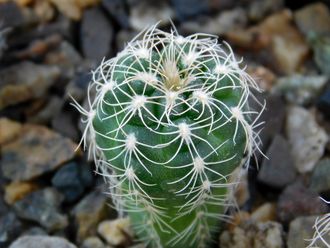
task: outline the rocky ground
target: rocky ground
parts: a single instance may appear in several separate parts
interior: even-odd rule
[[[70,104],[70,94],[82,104],[85,99],[87,86],[91,76],[90,72],[103,57],[109,58],[115,55],[125,43],[146,26],[161,20],[160,26],[166,30],[170,28],[170,17],[176,25],[180,33],[187,35],[198,31],[217,35],[231,44],[239,56],[243,56],[248,71],[264,90],[262,97],[267,100],[267,108],[261,118],[265,122],[261,136],[263,142],[262,149],[268,159],[259,154],[256,161],[251,164],[236,194],[241,211],[234,215],[232,223],[227,225],[219,238],[219,248],[274,248],[281,247],[296,248],[305,247],[313,234],[312,227],[316,217],[329,212],[329,207],[318,196],[330,199],[330,39],[330,2],[266,0],[177,0],[169,1],[105,0],[101,1],[93,0],[62,1],[58,0],[22,0],[8,1],[0,0],[0,157],[1,161],[0,180],[0,247],[21,248],[39,247],[62,248],[80,248],[130,247],[134,245],[134,235],[129,227],[129,219],[116,219],[116,212],[110,208],[111,198],[104,193],[106,189],[100,176],[95,175],[93,165],[82,150],[76,148],[81,136],[79,114]]]

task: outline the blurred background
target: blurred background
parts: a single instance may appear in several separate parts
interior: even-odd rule
[[[261,131],[262,150],[269,159],[257,154],[236,193],[237,201],[242,212],[233,216],[233,224],[226,225],[213,247],[232,248],[274,248],[283,247],[296,248],[305,247],[313,233],[312,227],[316,217],[329,212],[329,206],[319,199],[319,195],[330,201],[330,82],[330,1],[258,0],[94,0],[0,0],[0,247],[22,248],[27,247],[79,247],[86,248],[131,247],[135,245],[128,219],[118,219],[116,212],[109,207],[111,196],[104,194],[106,188],[101,177],[95,174],[93,164],[81,149],[76,150],[81,134],[80,114],[70,105],[72,95],[79,103],[84,104],[88,84],[93,70],[103,58],[111,58],[124,47],[127,42],[143,29],[161,20],[159,27],[170,31],[172,20],[181,35],[196,33],[207,33],[219,36],[219,41],[225,40],[232,46],[238,58],[243,57],[248,72],[258,83],[264,91],[259,97],[267,100],[267,107],[261,118],[265,123]]]

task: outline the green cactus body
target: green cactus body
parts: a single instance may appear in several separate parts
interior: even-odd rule
[[[241,69],[228,45],[223,49],[212,36],[196,35],[185,38],[175,34],[162,32],[154,26],[142,34],[142,39],[130,42],[124,50],[111,60],[103,62],[94,73],[93,81],[89,90],[95,89],[96,93],[88,111],[80,109],[87,117],[84,138],[89,139],[90,149],[93,153],[100,173],[108,179],[110,190],[118,211],[129,215],[137,237],[150,247],[205,247],[214,237],[222,220],[226,220],[225,210],[232,205],[232,190],[236,182],[230,179],[234,170],[242,164],[244,154],[250,156],[256,146],[256,134],[253,130],[254,121],[251,116],[258,113],[249,110],[247,102],[251,96],[250,87],[258,88],[252,79]]]

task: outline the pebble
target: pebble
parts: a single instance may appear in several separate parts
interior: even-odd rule
[[[53,129],[53,130],[66,137],[69,138],[74,141],[79,141],[80,137],[79,138],[79,133],[77,128],[76,121],[75,117],[69,111],[65,110],[62,109],[59,113],[57,113],[51,121],[51,125]]]
[[[73,202],[79,199],[82,195],[87,187],[91,186],[93,179],[92,171],[89,165],[85,164],[78,164],[74,162],[65,165],[60,168],[53,177],[51,181],[53,186],[59,190],[64,196],[66,202]]]
[[[15,203],[17,201],[23,198],[30,193],[36,190],[38,187],[35,183],[27,182],[13,182],[5,186],[5,191],[4,200],[5,200],[7,204],[11,205]]]
[[[74,48],[72,44],[66,41],[62,41],[56,49],[54,49],[46,54],[45,59],[45,63],[50,65],[54,65],[58,67],[60,69],[61,73],[61,77],[68,80],[72,79],[75,73],[77,68],[82,65],[83,61],[81,56],[78,51]],[[61,84],[60,86],[60,90],[63,90],[63,86]],[[58,84],[54,85],[58,87]]]
[[[294,160],[295,166],[298,172],[303,173],[312,171],[315,165],[320,158],[323,154],[328,138],[327,134],[321,126],[319,126],[315,119],[315,115],[311,112],[301,107],[295,106],[291,106],[287,112],[286,131]]]
[[[287,141],[280,135],[276,135],[267,151],[266,155],[267,157],[263,159],[262,165],[260,170],[258,174],[258,181],[275,188],[283,188],[287,185],[293,182],[296,176],[296,172],[294,166],[293,158],[290,151],[290,147]]]
[[[55,14],[55,10],[52,4],[48,1],[40,0],[36,0],[33,9],[36,15],[40,18],[41,22],[48,22],[52,20],[54,18]]]
[[[326,90],[325,90],[321,96],[319,98],[317,102],[317,106],[320,111],[328,118],[330,118],[330,89]]]
[[[298,180],[294,183],[286,187],[279,197],[277,207],[277,215],[279,220],[284,223],[288,223],[294,219],[299,216],[305,216],[319,214],[327,212],[327,205],[321,200],[316,192],[311,190],[305,186],[302,182]]]
[[[84,12],[81,24],[80,36],[82,52],[86,58],[99,62],[104,58],[112,54],[111,44],[114,38],[114,32],[113,27],[111,23],[103,13],[100,8],[95,7],[84,11]]]
[[[220,239],[220,248],[241,248],[245,247],[252,248],[280,248],[284,247],[283,234],[283,230],[281,224],[274,222],[270,221],[262,223],[256,223],[249,221],[247,221],[242,224],[238,226],[231,231],[225,231],[221,234]]]
[[[244,28],[247,24],[247,15],[243,8],[238,8],[234,8],[236,9],[223,11],[214,17],[207,17],[196,19],[198,20],[184,22],[180,27],[180,33],[190,34],[199,32],[203,29],[203,32],[211,34],[222,35],[227,32]]]
[[[9,209],[9,207],[5,202],[3,198],[4,197],[0,197],[0,217],[1,217],[8,213]],[[0,191],[1,194],[3,194],[2,189]]]
[[[299,217],[295,219],[290,223],[287,241],[287,248],[307,247],[309,243],[308,240],[312,238],[314,234],[314,231],[313,226],[317,217],[318,216],[310,216],[306,217]],[[319,242],[317,242],[314,247],[326,248],[323,243]],[[330,235],[324,235],[325,241],[326,239],[329,244],[330,242]]]
[[[23,235],[30,236],[34,236],[32,235],[41,236],[46,236],[48,235],[46,231],[42,228],[37,226],[33,227],[32,227],[23,232],[21,236],[25,236]]]
[[[28,195],[24,198],[16,202],[13,206],[13,208],[18,216],[23,219],[34,221],[38,223],[45,228],[50,232],[64,229],[68,224],[68,220],[67,216],[59,212],[59,208],[63,200],[63,196],[53,188],[44,188],[44,189],[36,191]]]
[[[111,15],[120,26],[123,29],[128,29],[130,26],[128,14],[128,11],[125,5],[125,1],[119,0],[102,0],[102,5],[107,12]]]
[[[280,96],[276,94],[270,94],[264,97],[266,103],[266,107],[264,111],[261,115],[259,122],[264,122],[264,125],[262,125],[262,130],[260,136],[262,142],[260,147],[262,151],[266,151],[268,146],[273,138],[280,133],[283,127],[284,122],[286,114],[286,106],[284,102]],[[260,106],[253,108],[260,112]]]
[[[0,146],[5,144],[13,140],[18,136],[22,129],[22,125],[20,123],[16,122],[4,117],[3,117],[1,118],[0,119]]]
[[[330,76],[330,65],[329,67],[330,59],[330,33],[320,34],[314,34],[316,33],[309,35],[309,40],[314,52],[314,60],[318,67],[324,75]]]
[[[0,14],[2,23],[2,27],[18,27],[23,25],[24,23],[25,25],[25,20],[24,15],[22,10],[18,5],[13,2],[7,2],[5,3],[1,3],[0,6]]]
[[[180,22],[186,21],[193,18],[203,14],[207,14],[210,10],[210,7],[207,0],[171,0],[171,3],[175,11],[176,17]]]
[[[330,193],[330,182],[329,178],[330,172],[330,160],[329,158],[325,158],[317,163],[314,169],[311,177],[310,188],[314,191],[320,193]]]
[[[35,247],[42,248],[78,248],[73,244],[71,243],[67,240],[63,238],[52,236],[54,237],[46,236],[23,236],[21,237],[11,244],[9,248],[37,248]]]
[[[42,39],[37,39],[31,42],[28,46],[28,47],[21,49],[20,50],[16,52],[14,57],[17,59],[35,59],[40,57],[44,55],[59,44],[62,40],[62,39],[61,35],[55,34],[54,34]]]
[[[96,5],[101,1],[99,0],[64,0],[66,1],[60,0],[47,0],[49,1],[56,6],[58,10],[66,16],[72,19],[77,21],[81,19],[84,8]]]
[[[84,100],[86,96],[87,89],[89,84],[92,80],[92,73],[86,72],[82,73],[77,73],[74,77],[72,81],[66,86],[66,91],[65,95],[70,96],[78,102],[80,102]]]
[[[128,42],[132,40],[137,34],[136,32],[128,30],[121,30],[117,33],[116,38],[116,47],[119,52],[123,50],[126,46]]]
[[[43,126],[31,125],[27,124],[24,125],[20,136],[14,141],[5,145],[1,151],[2,161],[2,170],[5,177],[14,181],[30,180],[58,168],[60,165],[74,157],[77,145],[71,141]]]
[[[330,12],[328,8],[325,4],[320,2],[316,2],[308,5],[298,10],[293,13],[294,20],[298,27],[300,31],[306,35],[307,35],[311,32],[322,33],[330,32]]]
[[[266,202],[253,211],[250,218],[257,222],[261,222],[274,221],[276,220],[276,204],[272,203]]]
[[[107,204],[107,200],[105,194],[98,190],[92,192],[83,198],[74,208],[71,213],[74,219],[74,223],[77,231],[76,238],[78,242],[81,242],[88,237],[95,235],[98,223],[103,220],[106,219],[110,212],[110,208]]]
[[[292,13],[288,10],[283,10],[268,17],[261,23],[245,30],[237,30],[226,33],[226,36],[231,45],[236,45],[251,50],[259,51],[260,56],[268,50],[266,63],[270,64],[275,71],[285,74],[291,74],[298,70],[303,63],[309,52],[309,47],[301,33],[298,30],[292,23]]]
[[[247,170],[243,170],[240,168],[238,168],[234,170],[230,179],[230,182],[232,182],[236,183],[238,179],[238,183],[235,189],[235,200],[238,205],[238,206],[242,207],[243,206],[247,203],[251,196],[250,194],[248,182],[248,175]]]
[[[22,230],[23,227],[21,221],[17,218],[15,214],[11,212],[8,212],[8,213],[0,218],[0,247],[8,247],[9,243],[13,240],[19,235]]]
[[[266,91],[270,91],[272,89],[276,82],[276,76],[269,68],[259,65],[253,65],[251,64],[247,69],[247,73],[255,79],[255,80],[258,84],[260,88]]]
[[[161,27],[166,25],[170,23],[170,20],[174,17],[174,13],[172,9],[165,1],[156,1],[152,2],[144,0],[138,2],[131,6],[129,19],[130,25],[134,30],[141,31],[147,27],[149,27],[154,24],[155,24],[161,20],[158,26]]]
[[[326,76],[317,76],[319,75],[312,76],[306,75],[297,74],[287,77],[282,77],[277,80],[276,85],[273,89],[274,92],[279,92],[283,94],[288,102],[293,104],[302,105],[308,104],[312,102],[319,94],[322,90],[326,84],[328,79]]]
[[[96,236],[92,236],[87,238],[82,242],[81,248],[107,248],[100,238]]]
[[[33,115],[28,117],[28,121],[29,123],[40,124],[47,124],[60,112],[64,102],[63,99],[57,96],[52,96],[47,102],[44,107],[42,107],[40,111],[39,111]]]
[[[129,218],[118,218],[120,219],[102,221],[98,226],[98,232],[101,236],[104,240],[105,239],[108,244],[116,246],[120,245],[124,245],[128,241],[127,238],[128,236],[132,237],[133,235],[130,225],[130,221]]]
[[[55,66],[41,65],[37,65],[31,62],[22,62],[6,68],[0,71],[0,110],[8,106],[12,105],[43,96],[51,86],[55,83],[58,78],[60,74],[60,70]]]
[[[265,17],[268,15],[278,11],[283,8],[284,4],[284,0],[254,0],[249,4],[248,9],[248,16],[251,21],[256,22],[260,21]]]

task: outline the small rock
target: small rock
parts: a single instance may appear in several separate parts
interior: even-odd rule
[[[55,14],[55,10],[50,2],[42,0],[37,0],[34,5],[33,8],[35,13],[42,22],[46,22],[50,21],[54,18]]]
[[[300,105],[307,104],[314,100],[322,90],[325,85],[326,85],[328,78],[324,76],[310,76],[304,75],[296,74],[291,76],[279,78],[277,82],[275,87],[273,88],[274,92],[281,92],[285,97],[287,101],[291,103]]]
[[[288,109],[287,116],[286,130],[295,164],[296,169],[301,173],[309,172],[312,171],[316,163],[321,157],[323,154],[325,146],[328,140],[327,134],[322,127],[319,126],[316,122],[314,114],[308,111],[303,108],[296,106],[292,106]]]
[[[88,237],[96,234],[96,229],[99,222],[106,219],[110,212],[110,209],[107,203],[106,195],[99,191],[94,191],[85,197],[76,205],[71,213],[74,218],[74,222],[77,229],[76,237],[78,242],[82,241]]]
[[[45,189],[33,192],[24,198],[16,202],[13,207],[18,216],[24,219],[33,221],[37,222],[51,232],[52,231],[64,229],[68,225],[68,221],[67,216],[60,213],[59,208],[63,200],[63,196],[54,189],[52,188],[45,188]]]
[[[37,61],[42,60],[45,55],[46,54],[53,49],[55,49],[61,43],[62,39],[61,35],[57,34],[53,34],[51,35],[41,39],[37,39],[30,42],[28,46],[21,49],[17,51],[16,50],[10,53],[12,60],[35,60]]]
[[[253,0],[250,5],[249,3],[248,12],[248,16],[250,20],[256,22],[260,21],[265,17],[268,15],[278,11],[283,8],[284,4],[284,0]]]
[[[0,118],[0,146],[11,141],[16,138],[19,134],[22,128],[22,125],[19,123],[3,117],[4,118]]]
[[[35,226],[35,227],[30,228],[24,232],[21,236],[25,235],[26,236],[46,236],[48,235],[46,231],[40,227]]]
[[[260,136],[262,142],[260,147],[262,151],[266,151],[268,146],[271,141],[275,136],[275,135],[280,133],[283,127],[284,122],[286,113],[286,106],[281,97],[278,95],[268,94],[270,95],[266,96],[265,95],[266,107],[260,118],[260,122],[266,123],[262,126],[262,130]],[[258,111],[260,111],[260,105],[254,108]]]
[[[122,51],[126,46],[128,42],[132,40],[137,34],[136,32],[127,30],[121,30],[117,33],[116,38],[116,47],[118,51]]]
[[[77,248],[76,246],[65,239],[60,237],[40,236],[23,236],[21,237],[11,244],[9,248],[37,248],[35,247],[42,248]]]
[[[24,101],[43,96],[51,85],[56,81],[60,74],[59,70],[56,66],[38,65],[34,64],[31,62],[23,62],[11,66],[0,71],[0,110],[8,106],[16,104]]]
[[[11,2],[3,3],[0,4],[0,14],[3,28],[4,27],[17,27],[22,26],[25,22],[24,14],[23,14],[22,10],[17,4],[12,1]]]
[[[266,62],[272,66],[272,69],[285,74],[291,74],[298,70],[299,67],[304,61],[309,52],[309,47],[304,38],[292,23],[292,13],[288,10],[284,10],[268,17],[261,23],[246,30],[238,30],[227,32],[226,36],[230,43],[250,50],[253,49],[258,52],[260,56],[265,53],[265,49],[270,52],[267,55],[268,60]]]
[[[56,115],[54,117],[51,122],[51,124],[52,128],[60,134],[71,139],[71,140],[78,141],[79,139],[79,134],[76,123],[76,120],[72,114],[72,112],[71,112],[63,110]]]
[[[87,89],[89,84],[92,80],[92,75],[93,74],[84,72],[85,73],[78,73],[71,82],[67,85],[66,90],[66,95],[70,96],[78,102],[80,102],[84,100],[86,96]]]
[[[128,29],[130,25],[129,22],[128,12],[126,7],[125,5],[125,1],[119,0],[102,0],[102,5],[105,9],[115,20],[121,27],[123,29]]]
[[[72,19],[77,21],[80,20],[84,8],[96,5],[101,1],[99,0],[64,0],[66,1],[60,0],[48,0],[58,8],[58,10],[68,17]]]
[[[319,98],[317,102],[318,109],[320,109],[323,114],[327,117],[330,118],[330,89],[329,89],[325,91],[324,92]]]
[[[225,34],[227,32],[244,28],[247,23],[247,15],[243,8],[237,8],[236,9],[224,11],[214,17],[206,17],[197,19],[197,21],[192,21],[184,22],[180,27],[181,33],[185,33],[189,34],[196,33],[200,32],[201,29],[203,32],[212,34],[221,35]]]
[[[111,51],[111,43],[113,39],[114,32],[113,27],[110,22],[103,13],[100,8],[96,8],[89,9],[84,12],[81,24],[81,31],[80,35],[81,43],[82,50],[85,57],[98,62],[102,60],[105,57],[110,55]]]
[[[238,178],[238,183],[236,188],[235,189],[235,200],[238,206],[241,207],[249,200],[251,196],[250,194],[248,182],[248,175],[247,170],[242,171],[241,168],[238,168],[234,170],[230,179],[230,182],[236,183]]]
[[[315,231],[313,228],[317,216],[311,216],[307,217],[299,217],[294,220],[290,223],[288,236],[287,243],[287,247],[289,248],[306,247],[308,246],[310,242],[308,240],[312,239]],[[325,247],[323,243],[319,242],[317,242],[314,247]],[[330,236],[328,235],[324,235],[324,237],[330,244]]]
[[[39,124],[48,124],[52,118],[58,114],[60,112],[63,105],[63,99],[59,97],[55,96],[54,96],[50,98],[47,103],[42,109],[32,116],[28,118],[28,122],[30,123]]]
[[[91,170],[89,166],[85,164],[78,164],[74,162],[68,164],[61,167],[56,173],[52,179],[52,185],[58,189],[65,197],[65,201],[70,202],[75,201],[80,198],[87,187],[90,186],[93,179]]]
[[[284,138],[279,135],[276,135],[271,144],[266,154],[267,158],[264,158],[262,164],[261,168],[258,174],[258,179],[259,181],[272,187],[282,188],[294,181],[296,174],[294,166],[294,161],[290,151],[290,147],[288,143]]]
[[[22,230],[22,224],[18,219],[14,213],[10,212],[0,218],[0,247],[8,247],[9,243],[13,240],[19,235]]]
[[[15,35],[11,35],[8,41],[8,45],[11,47],[21,47],[26,49],[33,48],[32,43],[36,40],[46,39],[48,37],[53,36],[59,36],[69,40],[73,39],[74,32],[72,31],[73,23],[69,19],[62,15],[59,15],[54,21],[40,25],[36,28],[24,29],[24,32],[15,32]],[[37,53],[36,56],[41,55]],[[31,47],[28,46],[31,45]],[[23,60],[25,59],[20,59]]]
[[[318,3],[313,3],[306,6],[294,12],[294,20],[301,32],[307,35],[311,32],[322,33],[330,32],[330,13],[328,7],[324,4],[320,2],[316,2]]]
[[[0,217],[1,217],[8,213],[9,209],[8,205],[6,204],[3,198],[4,197],[0,197]],[[0,192],[2,194],[3,194],[1,190]]]
[[[108,220],[101,222],[98,226],[98,233],[105,239],[108,244],[116,246],[119,245],[123,245],[127,242],[127,238],[128,236],[132,237],[133,235],[132,231],[130,227],[130,222],[129,218],[122,218],[113,220]]]
[[[329,178],[330,172],[330,159],[326,158],[318,162],[315,167],[313,171],[310,184],[310,188],[314,191],[320,193],[326,193],[330,192],[330,182]]]
[[[281,224],[274,222],[256,223],[247,221],[241,225],[236,227],[233,231],[225,231],[221,234],[220,239],[220,248],[241,248],[245,247],[252,248],[280,248],[284,247],[283,232]]]
[[[2,160],[1,163],[4,176],[14,181],[30,180],[53,170],[59,167],[60,165],[74,157],[75,151],[77,145],[72,142],[68,139],[42,126],[32,125],[26,124],[23,128],[20,136],[14,141],[5,145],[1,151]]]
[[[208,1],[204,0],[171,0],[172,5],[176,13],[176,16],[178,20],[182,22],[193,18],[194,17],[204,14],[208,14],[210,10],[209,6]]]
[[[327,212],[327,206],[319,197],[317,193],[305,187],[302,182],[296,180],[296,182],[286,187],[284,191],[281,194],[278,200],[277,211],[278,219],[285,223],[289,223],[292,220],[299,216],[305,216],[319,214]]]
[[[247,73],[253,77],[251,78],[254,78],[262,90],[269,91],[272,89],[276,82],[276,76],[270,69],[260,65],[255,66],[253,65],[252,65],[247,68]]]
[[[70,43],[66,41],[62,41],[59,46],[46,54],[45,59],[45,63],[51,65],[56,65],[61,71],[61,77],[65,78],[66,79],[72,79],[78,66],[82,65],[82,58],[80,54],[78,52]],[[63,89],[62,87],[61,90]]]
[[[131,5],[129,21],[132,28],[138,31],[141,31],[152,24],[155,24],[161,20],[163,21],[159,23],[159,27],[169,24],[170,19],[174,17],[173,11],[168,4],[164,1],[154,1],[152,2],[144,0],[142,1],[137,1],[137,3],[132,6]]]
[[[257,222],[261,222],[272,221],[276,220],[276,206],[274,203],[270,203],[266,202],[253,211],[250,218]]]
[[[30,182],[13,182],[6,186],[5,187],[5,193],[4,198],[7,204],[11,205],[15,203],[17,201],[23,198],[30,193],[36,190],[39,187],[35,184]]]
[[[86,238],[82,243],[81,248],[106,248],[106,247],[100,238],[99,238],[95,236],[93,236]]]
[[[330,65],[329,67],[330,59],[330,33],[322,34],[314,34],[316,33],[309,35],[309,40],[313,49],[314,55],[314,60],[321,71],[324,75],[330,76]]]

